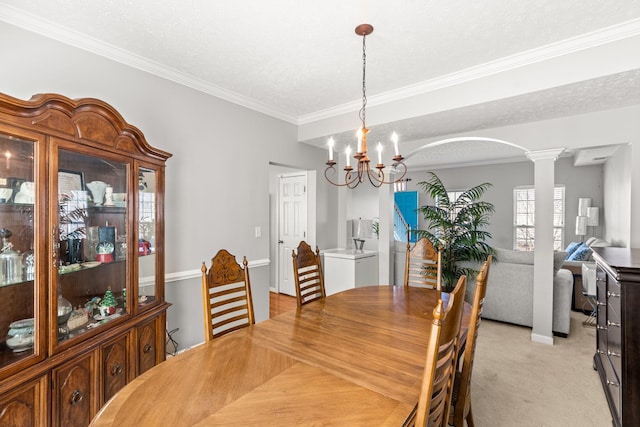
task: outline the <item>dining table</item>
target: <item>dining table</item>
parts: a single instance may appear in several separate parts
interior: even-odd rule
[[[330,425],[369,426],[403,425],[413,412],[419,397],[433,310],[439,298],[449,296],[434,289],[383,285],[358,287],[335,294],[197,346],[168,359],[131,381],[104,405],[92,421],[90,426],[212,426],[249,425],[272,426]],[[471,308],[465,303],[461,330],[464,337],[468,326]]]

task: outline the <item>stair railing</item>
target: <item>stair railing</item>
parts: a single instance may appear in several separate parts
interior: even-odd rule
[[[409,241],[410,228],[407,222],[401,212],[397,204],[394,204],[394,212],[395,210],[394,219],[394,236],[396,241],[407,242]]]

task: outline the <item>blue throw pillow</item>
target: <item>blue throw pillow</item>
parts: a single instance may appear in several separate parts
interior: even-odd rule
[[[584,245],[582,245],[576,250],[567,258],[568,260],[577,261],[583,261],[588,260],[591,254],[591,250],[588,246]]]
[[[569,258],[580,246],[584,245],[584,242],[572,242],[566,247],[565,251],[567,254],[566,259],[570,259]]]

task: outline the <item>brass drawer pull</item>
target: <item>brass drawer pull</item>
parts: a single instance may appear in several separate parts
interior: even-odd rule
[[[111,372],[112,376],[116,376],[121,374],[122,373],[122,369],[119,363],[115,363],[113,367]]]
[[[608,291],[607,293],[607,297],[614,297],[618,298],[620,297],[620,293],[615,293]]]
[[[70,401],[71,405],[74,406],[77,404],[79,404],[83,399],[83,393],[76,389],[72,394]]]
[[[606,381],[607,385],[612,386],[619,387],[619,384],[615,382],[608,380]]]
[[[148,343],[144,345],[143,351],[144,353],[148,353],[152,348],[151,344]]]
[[[607,355],[610,356],[617,357],[621,357],[621,353],[616,353],[611,351],[607,351]]]
[[[605,302],[598,301],[597,304],[597,306],[605,306],[608,304]]]
[[[621,323],[612,322],[608,320],[607,321],[607,325],[609,326],[613,326],[620,327],[621,325]]]
[[[607,331],[608,328],[604,326],[598,325],[597,324],[597,329],[600,330]]]

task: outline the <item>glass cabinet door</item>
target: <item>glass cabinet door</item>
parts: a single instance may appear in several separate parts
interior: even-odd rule
[[[0,335],[0,371],[10,365],[33,355],[37,350],[40,339],[37,335],[41,323],[36,312],[36,302],[39,292],[36,286],[36,248],[34,238],[38,212],[43,211],[36,203],[35,145],[33,141],[24,140],[0,131]]]
[[[58,203],[57,258],[57,272],[55,276],[57,292],[57,341],[63,341],[75,337],[127,314],[127,248],[128,212],[126,199],[129,164],[111,159],[102,158],[60,149],[58,153],[57,193]]]
[[[157,292],[156,287],[156,222],[157,220],[156,213],[157,194],[156,189],[157,175],[154,170],[142,167],[138,169],[138,216],[137,220],[138,230],[138,300],[139,308],[143,309],[146,306],[156,301]]]

